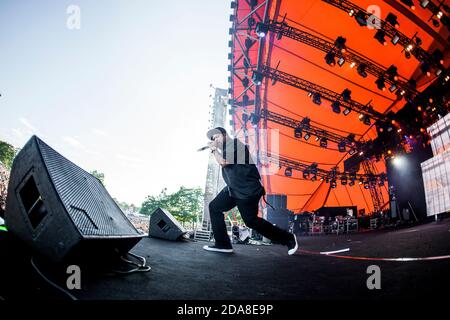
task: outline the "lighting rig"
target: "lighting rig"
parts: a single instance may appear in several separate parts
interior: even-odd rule
[[[358,74],[362,77],[366,77],[370,74],[377,78],[378,83],[382,81],[387,83],[390,92],[395,92],[399,98],[404,96],[410,99],[419,93],[414,88],[406,79],[401,80],[396,67],[393,65],[387,68],[382,66],[347,47],[346,40],[343,36],[338,36],[334,43],[299,29],[293,27],[284,22],[278,22],[273,19],[265,23],[262,22],[256,25],[255,30],[258,36],[266,36],[268,32],[276,33],[279,40],[284,36],[320,50],[326,53],[324,58],[326,63],[331,66],[338,64],[341,68],[346,62],[350,68],[356,67]]]
[[[390,38],[393,45],[402,45],[405,55],[408,59],[412,55],[420,62],[427,75],[429,75],[432,67],[433,68],[438,76],[443,70],[443,53],[439,50],[435,50],[432,55],[420,47],[422,41],[415,35],[411,38],[409,38],[398,30],[396,26],[398,22],[394,23],[394,21],[391,17],[388,21],[384,21],[377,17],[367,12],[362,8],[347,0],[322,0],[322,1],[334,6],[347,13],[350,17],[354,17],[356,21],[360,26],[365,27],[372,21],[375,20],[374,25],[379,25],[380,27],[376,32],[374,38],[384,45],[387,45],[386,37]]]

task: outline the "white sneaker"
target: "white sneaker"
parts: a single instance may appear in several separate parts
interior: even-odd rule
[[[293,234],[292,233],[293,239],[289,240],[288,245],[287,243],[288,249],[288,255],[292,255],[295,254],[299,247],[298,244],[297,237]]]
[[[233,249],[231,248],[222,248],[215,246],[217,245],[212,246],[208,246],[206,245],[202,247],[204,248],[202,249],[209,251],[219,252],[224,253],[232,253],[233,251]]]

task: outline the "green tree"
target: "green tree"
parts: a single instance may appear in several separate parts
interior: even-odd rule
[[[12,164],[14,159],[16,155],[17,150],[11,145],[10,144],[3,141],[0,141],[0,162],[4,164],[4,165],[7,169],[11,169]]]
[[[105,177],[104,173],[100,172],[96,170],[94,170],[90,172],[90,174],[97,178],[98,179],[99,179],[102,184],[105,185],[104,180],[105,182]]]
[[[203,193],[200,188],[188,188],[181,186],[179,190],[169,195],[166,188],[162,190],[158,196],[147,196],[146,200],[142,204],[140,212],[143,214],[150,215],[153,211],[159,207],[166,209],[180,222],[184,225],[189,222],[193,224],[198,221],[202,211]]]

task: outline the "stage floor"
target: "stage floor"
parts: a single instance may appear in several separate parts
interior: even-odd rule
[[[82,272],[82,289],[70,291],[79,299],[221,299],[362,299],[411,298],[432,297],[441,292],[447,292],[450,284],[450,259],[441,256],[450,255],[450,218],[442,221],[390,231],[374,231],[356,234],[299,237],[302,251],[293,256],[288,256],[286,247],[278,245],[234,245],[235,252],[229,255],[204,251],[201,247],[207,243],[189,241],[173,242],[150,238],[145,238],[131,251],[139,255],[145,256],[152,270],[146,273],[138,273],[122,276],[101,275]],[[42,281],[30,266],[28,253],[6,248],[1,238],[0,247],[3,257],[0,272],[3,284],[0,290],[0,296],[4,299],[25,298],[61,299],[65,297]],[[368,276],[367,267],[371,265],[378,265],[381,271],[381,290],[368,290],[366,283]],[[437,260],[413,261],[385,261],[378,258],[413,258],[438,257]],[[318,253],[349,248],[349,251],[331,255],[326,255]]]

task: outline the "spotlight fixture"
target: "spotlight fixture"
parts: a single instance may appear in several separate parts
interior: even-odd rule
[[[340,103],[338,101],[334,101],[331,106],[332,107],[332,111],[338,114],[341,112]]]
[[[389,88],[389,90],[391,93],[395,91],[397,88],[398,87],[394,84],[392,84]]]
[[[336,188],[337,187],[337,183],[335,179],[332,179],[330,183],[331,188]]]
[[[306,168],[303,172],[303,177],[304,179],[308,179],[309,177],[309,172]]]
[[[366,125],[370,125],[371,123],[370,117],[369,117],[366,115],[360,115],[359,119]]]
[[[398,79],[398,70],[396,66],[392,65],[386,70],[386,74],[387,74],[389,79],[393,81],[397,81]]]
[[[399,28],[399,24],[397,20],[397,16],[392,13],[389,13],[386,18],[385,20],[394,27],[398,29]]]
[[[422,8],[426,8],[428,5],[430,1],[428,0],[422,0],[420,4],[421,4]]]
[[[366,26],[367,26],[368,16],[367,14],[361,11],[358,11],[355,16],[355,18],[358,24],[363,27]]]
[[[294,129],[294,134],[295,138],[302,138],[302,128],[298,127]]]
[[[429,77],[431,75],[430,71],[430,67],[428,63],[424,62],[420,65],[420,67],[421,71]]]
[[[386,42],[385,35],[386,35],[384,31],[380,30],[379,30],[375,33],[374,38],[383,45],[387,45],[387,40]]]
[[[261,22],[256,24],[256,28],[255,30],[258,37],[262,38],[266,36],[269,30],[268,26],[265,24]]]
[[[367,76],[366,68],[367,68],[366,64],[361,64],[357,67],[357,71],[358,73],[361,77],[366,78]]]
[[[285,176],[290,177],[292,176],[292,169],[291,167],[287,167],[285,170]]]
[[[440,24],[438,20],[436,19],[432,19],[432,23],[434,27],[439,28],[440,26]]]
[[[311,181],[316,181],[317,179],[317,175],[315,174],[311,177]]]
[[[304,136],[304,140],[307,141],[309,140],[310,136],[309,132],[308,134],[307,132]]]
[[[246,77],[245,76],[242,80],[242,84],[244,88],[247,88],[249,84],[249,79]]]
[[[400,39],[399,35],[397,34],[395,34],[391,39],[391,43],[394,45],[396,45]]]
[[[346,146],[345,141],[342,141],[338,143],[338,148],[339,152],[346,152]]]
[[[302,127],[307,130],[310,128],[310,120],[311,122],[310,118],[306,117],[302,119],[301,124]]]
[[[369,189],[370,185],[369,186],[369,182],[370,181],[366,180],[364,182],[364,189]]]
[[[355,182],[355,180],[351,179],[349,182],[349,186],[354,186]]]
[[[324,148],[327,148],[327,139],[325,138],[321,138],[320,141],[320,146]]]
[[[336,64],[335,57],[335,53],[331,51],[327,53],[325,57],[325,60],[328,65],[333,66]]]
[[[348,14],[349,14],[350,18],[351,17],[354,15],[354,11],[355,10],[351,9]]]
[[[252,75],[252,79],[255,85],[260,85],[262,84],[263,76],[262,74],[256,71],[254,71]]]
[[[359,185],[362,185],[364,182],[364,178],[362,177],[360,177],[359,181]]]
[[[408,59],[412,58],[411,57],[411,53],[409,51],[405,51],[405,57]]]
[[[341,178],[341,185],[347,185],[347,176],[346,175],[342,175]]]
[[[402,3],[409,7],[413,10],[415,10],[414,2],[411,0],[400,0]]]
[[[351,100],[351,91],[349,89],[345,89],[341,94],[342,97],[344,101],[348,101]]]
[[[321,105],[321,95],[319,93],[315,93],[314,92],[313,97],[312,99],[314,104]]]
[[[346,47],[345,42],[346,44],[346,38],[342,37],[343,36],[338,36],[334,43],[335,47],[339,49],[341,52],[345,52],[346,51]]]
[[[260,117],[260,116],[254,113],[253,112],[250,116],[249,120],[250,120],[252,125],[255,126],[259,123]]]
[[[383,90],[384,91],[386,89],[385,84],[385,79],[383,77],[379,77],[375,82],[377,86],[377,87],[379,90]]]
[[[348,108],[346,108],[345,110],[344,108],[343,114],[346,116],[352,111]]]
[[[350,64],[350,68],[353,68],[356,64],[357,63],[353,62]]]
[[[444,65],[444,56],[442,52],[438,49],[437,49],[433,52],[432,56],[435,61],[442,65],[443,63]]]
[[[341,56],[338,60],[338,62],[337,62],[339,66],[341,66],[345,63],[345,59],[342,57]]]
[[[418,46],[422,45],[423,41],[421,40],[422,39],[416,36],[414,40],[417,46]]]

